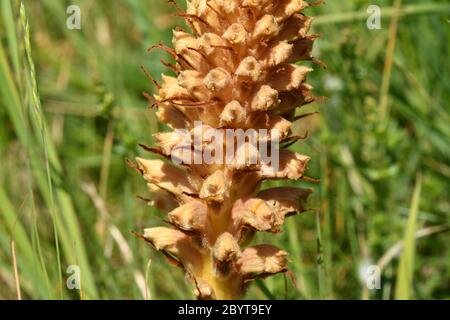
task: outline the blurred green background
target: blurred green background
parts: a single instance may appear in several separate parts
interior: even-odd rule
[[[193,299],[192,291],[180,270],[168,265],[164,258],[132,235],[130,231],[161,224],[162,215],[138,199],[137,195],[148,197],[145,182],[124,163],[142,153],[137,144],[153,144],[152,134],[161,129],[141,92],[155,89],[139,68],[142,64],[158,79],[166,70],[158,60],[168,57],[162,52],[146,53],[148,47],[161,41],[170,45],[172,27],[185,25],[182,20],[173,16],[175,9],[164,0],[53,0],[25,1],[21,12],[19,0],[0,0],[0,155],[0,299],[15,299],[19,296],[25,299]],[[315,190],[309,205],[316,210],[289,219],[280,235],[259,235],[254,243],[272,243],[290,252],[290,269],[297,279],[297,288],[281,274],[251,286],[247,298],[264,299],[450,299],[450,226],[450,58],[450,6],[448,1],[386,1],[328,1],[323,7],[307,9],[306,14],[317,16],[314,31],[324,34],[315,47],[315,56],[327,63],[328,69],[317,68],[310,78],[318,96],[327,96],[329,100],[303,109],[298,114],[316,111],[321,113],[298,122],[295,130],[300,134],[309,131],[309,138],[291,148],[313,157],[307,174],[322,181],[318,184],[299,183]],[[369,30],[366,25],[367,6],[377,4],[382,7],[382,30]],[[81,30],[68,30],[66,9],[71,3],[81,7]],[[81,266],[81,291],[66,289],[67,269],[71,265]],[[380,290],[368,290],[364,277],[370,266],[378,266],[381,273]]]

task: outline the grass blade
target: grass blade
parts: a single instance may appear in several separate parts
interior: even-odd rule
[[[402,256],[401,256],[397,271],[397,281],[395,291],[395,299],[400,300],[406,300],[410,299],[412,295],[413,273],[414,269],[415,247],[416,239],[415,235],[417,228],[417,221],[420,198],[421,195],[422,179],[421,175],[418,175],[414,192],[410,211],[407,223],[404,241],[404,248]]]

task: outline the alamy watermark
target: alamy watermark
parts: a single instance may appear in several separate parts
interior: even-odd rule
[[[66,282],[66,285],[69,290],[80,290],[81,288],[81,270],[79,266],[75,265],[69,265],[65,273],[69,275]]]
[[[362,267],[361,265],[360,273],[361,279],[366,286],[368,290],[380,290],[381,288],[381,269],[379,266],[375,265],[363,265]]]
[[[367,20],[366,24],[368,29],[371,30],[379,30],[382,28],[381,21],[381,8],[377,5],[370,5],[367,9],[367,13],[370,15]]]
[[[273,172],[277,172],[279,168],[279,155],[280,133],[278,129],[249,129],[245,130],[241,129],[216,129],[205,125],[199,120],[194,123],[194,129],[190,131],[186,129],[177,129],[172,134],[172,138],[177,142],[171,150],[171,160],[176,164],[183,164],[188,165],[203,164],[210,165],[214,164],[231,166],[239,168],[257,165],[264,165]]]
[[[79,6],[77,5],[71,5],[67,8],[66,12],[68,16],[66,21],[66,25],[69,30],[81,30],[81,10]]]

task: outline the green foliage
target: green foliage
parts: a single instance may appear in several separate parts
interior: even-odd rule
[[[415,237],[417,226],[417,220],[419,205],[422,182],[421,176],[419,176],[416,185],[407,224],[405,236],[403,253],[400,260],[397,273],[398,277],[396,285],[395,298],[397,299],[406,300],[411,297],[411,288],[413,284],[413,272],[415,249]]]
[[[166,69],[158,60],[169,58],[161,51],[146,52],[147,48],[161,41],[170,45],[171,29],[184,21],[171,15],[176,10],[164,1],[125,0],[81,1],[82,30],[66,29],[66,10],[71,1],[28,1],[4,0],[0,2],[0,155],[0,299],[15,299],[17,295],[11,241],[14,241],[18,275],[22,297],[28,299],[192,299],[193,295],[180,270],[169,266],[162,257],[132,235],[130,231],[160,224],[162,215],[135,197],[148,195],[144,181],[125,165],[125,159],[144,155],[137,144],[153,144],[152,134],[160,130],[153,110],[142,95],[143,90],[150,93],[155,89],[139,68],[143,64],[157,80]],[[259,299],[337,299],[450,298],[449,232],[450,216],[450,125],[449,5],[447,1],[404,1],[399,12],[392,5],[393,1],[377,1],[383,9],[382,30],[368,30],[366,24],[368,1],[328,1],[325,6],[309,9],[307,13],[317,16],[315,31],[323,34],[315,50],[315,56],[327,63],[327,71],[316,65],[310,80],[319,96],[328,96],[327,102],[304,107],[298,115],[316,111],[321,113],[298,121],[295,131],[300,135],[309,132],[309,138],[291,147],[313,158],[307,175],[322,180],[319,184],[298,182],[314,189],[310,212],[290,218],[282,233],[276,236],[259,235],[254,243],[269,242],[290,252],[292,275],[296,277],[297,289],[287,276],[279,275],[251,286],[247,297]],[[380,265],[382,273],[381,290],[368,290],[361,276],[365,266]],[[81,269],[81,291],[66,290],[67,267],[78,264]],[[391,26],[398,12],[400,17],[397,29]]]

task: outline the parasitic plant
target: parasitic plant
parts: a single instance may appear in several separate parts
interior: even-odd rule
[[[146,229],[142,237],[171,261],[183,269],[193,286],[196,296],[201,299],[237,299],[242,297],[247,286],[252,280],[287,271],[288,258],[286,252],[270,245],[249,245],[256,231],[278,233],[286,217],[305,210],[305,202],[311,190],[284,186],[260,191],[262,181],[288,179],[293,180],[306,179],[304,173],[310,157],[291,152],[285,148],[299,139],[291,130],[297,107],[313,102],[312,87],[305,83],[306,75],[313,70],[296,62],[312,59],[311,50],[317,36],[308,34],[313,19],[301,13],[312,4],[298,0],[193,0],[187,3],[187,12],[178,11],[192,29],[190,33],[177,28],[173,34],[173,49],[156,45],[171,54],[176,62],[175,66],[165,63],[174,70],[176,76],[163,76],[161,85],[154,81],[159,90],[155,98],[158,109],[157,115],[160,121],[170,127],[172,131],[155,134],[158,148],[144,148],[174,161],[137,159],[135,167],[147,181],[152,195],[152,205],[168,214],[168,226]],[[264,161],[250,138],[255,137],[258,146],[264,142],[270,146],[267,151],[277,163]],[[255,136],[247,135],[241,140],[239,135],[229,136],[232,131],[236,132],[259,131]],[[207,161],[199,154],[208,150],[215,161]],[[215,129],[214,139],[206,133],[208,129]],[[261,130],[267,130],[268,134],[260,134]]]

